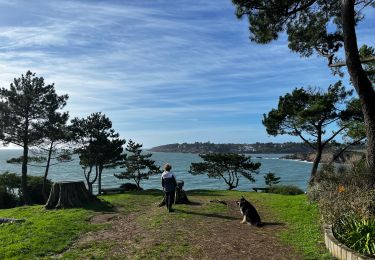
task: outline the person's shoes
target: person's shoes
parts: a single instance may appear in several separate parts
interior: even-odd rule
[[[170,210],[169,208],[169,212],[174,212],[175,210],[171,208]]]

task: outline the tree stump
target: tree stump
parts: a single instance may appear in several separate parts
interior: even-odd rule
[[[183,189],[184,184],[184,180],[183,182],[182,180],[177,182],[177,185],[175,193],[175,199],[174,204],[189,204],[190,202],[188,198],[187,197],[186,193]],[[159,203],[159,207],[165,206],[166,202],[165,201],[165,196],[162,201],[162,202]]]
[[[94,196],[88,192],[85,185],[83,181],[79,182],[57,182],[53,183],[49,197],[44,209],[55,209],[76,207],[80,207],[89,202],[94,200]]]

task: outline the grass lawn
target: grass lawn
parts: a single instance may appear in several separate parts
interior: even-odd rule
[[[269,236],[275,236],[270,241],[282,247],[294,249],[303,259],[330,259],[323,245],[323,237],[320,231],[318,211],[316,207],[307,203],[305,195],[292,196],[249,192],[227,191],[192,191],[188,192],[189,199],[198,205],[175,205],[176,213],[168,214],[165,209],[157,207],[157,203],[161,201],[162,192],[154,190],[102,196],[103,200],[114,206],[113,208],[92,206],[84,209],[72,209],[45,211],[41,205],[0,210],[0,218],[5,217],[26,219],[25,223],[7,224],[0,225],[0,259],[6,259],[10,258],[19,259],[51,258],[57,256],[67,259],[101,259],[106,258],[121,259],[125,258],[138,259],[208,258],[212,252],[220,254],[221,248],[217,248],[213,245],[208,247],[203,245],[222,239],[222,244],[232,245],[230,240],[231,236],[236,240],[236,235],[245,232],[256,232],[260,236],[264,235],[265,239]],[[258,229],[239,224],[241,217],[237,209],[220,203],[210,203],[210,200],[220,200],[232,202],[243,195],[256,205],[263,219],[267,221],[280,222],[279,226],[262,228]],[[241,257],[241,247],[234,251],[238,253],[237,258]],[[234,241],[232,246],[237,246]]]

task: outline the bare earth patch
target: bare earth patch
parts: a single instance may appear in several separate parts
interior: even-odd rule
[[[103,258],[150,259],[252,259],[303,259],[294,249],[280,243],[276,236],[281,229],[285,228],[282,223],[275,223],[260,209],[260,214],[265,223],[264,227],[259,228],[239,223],[242,219],[237,206],[234,201],[227,201],[225,212],[213,213],[207,212],[206,205],[210,206],[208,201],[202,201],[200,205],[185,206],[181,207],[177,206],[175,213],[167,213],[165,208],[159,208],[152,204],[146,211],[126,213],[102,214],[92,217],[91,222],[97,224],[109,223],[110,227],[101,231],[91,232],[82,235],[67,252],[90,247],[99,244],[107,244],[106,252]]]

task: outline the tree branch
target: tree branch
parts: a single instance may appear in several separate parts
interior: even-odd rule
[[[322,147],[324,147],[326,145],[332,140],[341,132],[345,129],[346,129],[346,126],[345,126],[341,128],[337,131],[329,138],[324,142],[323,141]]]
[[[286,16],[289,16],[297,13],[304,10],[309,7],[313,5],[316,1],[317,0],[312,0],[310,1],[304,5],[303,5],[292,10],[286,13]]]
[[[294,128],[295,131],[302,140],[312,148],[315,149],[317,148],[315,146],[310,143],[312,142],[310,142],[304,137],[303,136],[300,131],[297,130],[297,128]]]
[[[372,57],[368,57],[360,59],[361,64],[362,63],[366,63],[375,62],[375,56],[370,56]],[[336,63],[327,65],[332,68],[338,67],[342,67],[346,66],[346,62],[340,62]]]
[[[330,163],[332,163],[336,161],[350,146],[359,144],[363,140],[367,138],[365,137],[363,137],[359,139],[354,141],[354,142],[347,144],[344,148],[340,150],[340,152],[333,156],[333,157]]]

